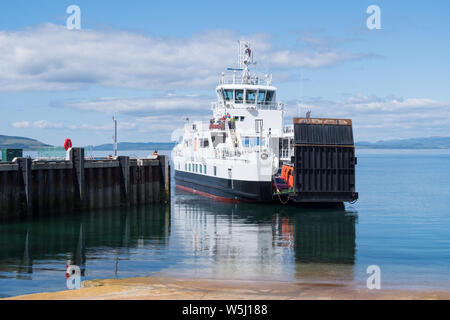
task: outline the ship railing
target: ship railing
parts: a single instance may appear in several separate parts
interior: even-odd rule
[[[260,85],[271,86],[272,84],[270,78],[266,77],[263,75],[254,75],[249,77],[251,78],[247,79],[243,78],[240,74],[233,74],[231,75],[227,74],[219,78],[219,85],[226,84],[241,84]]]
[[[289,150],[287,149],[282,149],[281,152],[281,158],[284,159],[288,159],[290,154]]]
[[[239,157],[250,154],[257,153],[267,153],[270,151],[265,147],[261,148],[257,146],[250,148],[231,148],[216,150],[216,158],[224,159],[232,157]]]
[[[294,150],[293,148],[289,149],[283,148],[285,149],[281,149],[280,154],[280,158],[283,159],[288,159],[290,160],[294,155]]]
[[[270,110],[284,110],[285,108],[285,104],[281,102],[268,102],[250,103],[246,102],[240,103],[234,103],[231,101],[228,101],[224,102],[213,102],[211,106],[212,110],[219,108],[224,108],[247,109]]]
[[[224,159],[232,157],[241,157],[243,154],[244,153],[242,149],[238,148],[231,149],[227,148],[227,149],[216,150],[216,157],[219,158]]]
[[[288,125],[290,126],[285,126],[283,129],[283,133],[292,133],[294,132],[294,128],[293,125]]]

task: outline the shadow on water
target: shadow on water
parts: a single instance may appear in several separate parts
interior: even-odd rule
[[[153,206],[149,207],[109,209],[61,217],[52,217],[38,218],[28,221],[0,224],[0,274],[0,278],[32,279],[35,265],[44,261],[60,261],[72,265],[76,265],[81,267],[82,276],[84,276],[87,252],[95,252],[97,248],[116,250],[116,259],[125,252],[140,245],[144,241],[151,241],[154,246],[167,246],[170,234],[170,206]],[[89,257],[90,261],[96,259],[95,255]]]

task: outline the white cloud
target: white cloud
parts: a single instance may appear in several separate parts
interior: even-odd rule
[[[68,128],[74,130],[79,130],[102,131],[107,131],[112,132],[114,126],[112,122],[112,120],[110,124],[96,125],[89,124],[73,125],[69,125]],[[118,122],[118,130],[131,130],[136,128],[136,123],[126,122]]]
[[[26,121],[22,121],[18,122],[11,123],[12,127],[17,128],[27,128],[31,126],[30,122]]]
[[[355,136],[356,140],[375,140],[395,138],[403,138],[438,135],[443,136],[450,135],[448,120],[450,116],[450,103],[427,98],[403,98],[392,95],[384,97],[360,94],[356,94],[337,100],[328,100],[321,98],[310,98],[300,105],[301,114],[305,116],[306,110],[312,110],[312,117],[334,118],[350,118],[354,120]],[[139,133],[170,137],[172,131],[183,127],[187,117],[194,119],[207,121],[210,114],[209,107],[214,98],[203,96],[186,96],[168,95],[159,97],[143,98],[106,98],[93,100],[71,101],[62,102],[58,105],[85,111],[97,111],[105,113],[120,113],[133,120],[129,121],[135,125],[134,130]],[[288,124],[292,116],[297,116],[298,101],[288,101],[285,118]]]
[[[117,30],[83,30],[71,31],[64,27],[51,24],[46,24],[20,31],[0,31],[0,91],[49,90],[70,90],[93,84],[110,87],[115,87],[160,90],[174,89],[209,88],[217,82],[219,74],[227,67],[235,65],[237,40],[242,37],[234,32],[220,30],[204,32],[188,38],[159,38],[141,34]],[[268,69],[278,69],[282,73],[294,67],[316,68],[333,65],[340,62],[362,58],[364,55],[345,52],[335,49],[278,49],[274,48],[267,34],[254,34],[245,37],[254,43],[256,58],[261,66]]]
[[[74,100],[55,102],[50,103],[55,107],[60,106],[85,111],[93,111],[111,114],[122,114],[139,115],[143,116],[152,114],[171,113],[183,111],[199,111],[208,112],[211,104],[214,98],[205,96],[187,95],[182,96],[172,95],[144,98],[103,98],[92,100]]]
[[[45,120],[39,120],[37,121],[32,122],[28,121],[25,121],[15,122],[10,125],[15,128],[29,128],[48,129],[59,129],[63,128],[63,124],[61,123],[56,123]]]
[[[61,123],[55,123],[45,120],[34,121],[33,125],[35,128],[44,129],[59,129],[63,128],[63,124]]]
[[[450,118],[450,103],[426,98],[403,98],[391,95],[386,97],[372,96],[357,94],[335,101],[318,98],[310,98],[307,102],[300,105],[301,113],[303,117],[308,110],[312,111],[311,117],[336,118],[348,118],[353,119],[353,123],[355,130],[355,138],[357,141],[364,140],[374,141],[384,139],[437,136],[450,136],[450,128],[448,121]],[[287,118],[297,115],[297,107],[288,109]],[[295,101],[291,101],[290,105],[295,107],[299,104]]]
[[[11,123],[11,126],[15,128],[24,128],[47,129],[64,129],[77,130],[102,131],[113,131],[113,122],[101,125],[101,124],[94,125],[92,124],[66,124],[59,122],[51,122],[47,120],[39,120],[34,122],[28,121],[23,121]],[[132,122],[125,122],[118,122],[118,129],[123,130],[132,130],[136,128],[136,123]]]

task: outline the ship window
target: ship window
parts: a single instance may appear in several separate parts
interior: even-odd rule
[[[229,89],[225,89],[223,95],[225,101],[232,101],[233,99],[233,90]]]
[[[203,148],[207,148],[209,146],[209,142],[208,139],[201,139],[200,142],[200,146]]]
[[[204,174],[207,174],[207,165],[204,165]]]
[[[274,91],[267,91],[266,98],[266,103],[270,103],[273,102],[274,98]]]
[[[213,147],[216,148],[218,144],[227,142],[226,141],[226,133],[212,133],[212,137]]]
[[[246,101],[247,103],[251,103],[251,104],[255,103],[256,97],[256,91],[254,90],[246,90]]]
[[[218,167],[214,166],[214,176],[217,176],[217,168]]]
[[[265,100],[266,91],[264,90],[260,90],[258,94],[258,104],[263,104]]]
[[[187,163],[185,163],[185,171],[187,171]]]
[[[250,145],[250,139],[249,137],[245,137],[243,141],[244,148],[245,147],[247,147],[247,149]]]
[[[244,116],[241,116],[240,119],[241,122],[243,122],[245,118]]]
[[[236,89],[235,94],[236,103],[243,103],[244,97],[244,90],[237,90]]]
[[[264,138],[260,139],[262,138],[258,137],[256,139],[256,144],[254,145],[259,146],[261,145],[264,146],[266,145],[266,139]]]
[[[189,163],[189,171],[191,171],[191,163]]]

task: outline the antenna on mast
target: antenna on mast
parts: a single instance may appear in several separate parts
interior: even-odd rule
[[[117,120],[113,115],[112,119],[114,123],[114,136],[112,137],[113,139],[114,144],[113,145],[114,156],[117,157]]]
[[[244,69],[248,68],[249,65],[253,65],[257,63],[253,61],[253,52],[251,48],[250,47],[250,42],[248,41],[239,40],[239,53],[238,57],[239,61],[238,60],[239,69]]]

